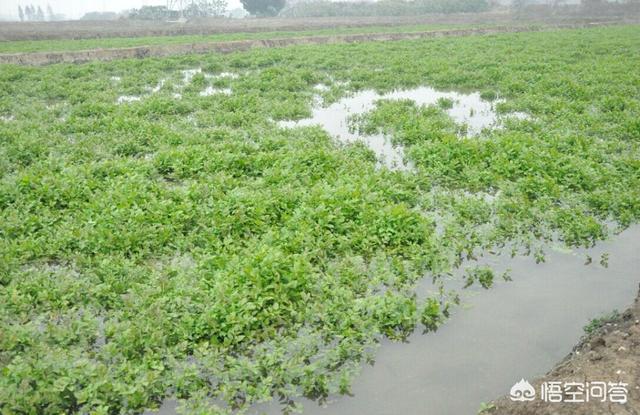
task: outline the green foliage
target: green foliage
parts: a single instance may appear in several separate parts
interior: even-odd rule
[[[592,319],[588,324],[583,327],[583,329],[586,334],[590,334],[594,332],[598,329],[606,324],[616,320],[620,318],[620,314],[616,309],[610,313],[603,315],[603,316]]]
[[[319,35],[382,33],[389,32],[415,32],[469,27],[469,24],[422,24],[418,25],[398,25],[355,27],[335,27],[328,29],[302,30],[289,30],[249,32],[215,33],[207,35],[189,35],[155,36],[89,38],[85,39],[59,39],[6,41],[0,42],[0,53],[68,51],[102,48],[114,48],[159,45],[167,46],[172,45],[205,43],[219,41],[286,38],[290,38]],[[160,18],[179,18],[179,14],[173,14],[167,17],[163,13]]]
[[[494,101],[496,100],[498,96],[496,92],[492,90],[485,90],[487,91],[483,91],[480,93],[480,97],[484,100],[489,101]]]
[[[227,8],[227,0],[194,0],[183,10],[183,15],[188,18],[195,18],[208,17],[223,16]]]
[[[478,413],[478,415],[489,413],[496,408],[495,404],[491,403],[481,402],[480,406],[477,413]]]
[[[180,12],[173,10],[168,9],[166,6],[151,6],[145,5],[138,9],[134,9],[130,11],[127,17],[133,20],[146,20],[161,21],[171,19],[176,19],[180,17]]]
[[[493,286],[495,279],[495,273],[491,267],[487,266],[475,266],[465,269],[465,288],[469,287],[476,283],[480,284],[481,288],[488,289]],[[510,270],[507,270],[500,275],[500,278],[504,281],[511,281]]]
[[[315,0],[298,2],[282,11],[282,15],[290,17],[322,17],[345,16],[394,16],[417,15],[436,13],[470,13],[486,11],[490,9],[490,3],[486,0],[415,0],[410,2],[399,0],[381,0],[374,2],[358,2]]]
[[[250,14],[256,16],[276,16],[283,9],[286,4],[286,0],[240,0],[245,10]]]
[[[442,309],[440,302],[434,298],[429,298],[425,303],[422,309],[421,316],[421,322],[424,326],[427,331],[435,331],[444,321],[448,315],[448,309],[446,308]]]
[[[437,102],[438,106],[442,109],[445,110],[453,108],[454,102],[452,99],[448,98],[439,98]]]
[[[485,249],[508,247],[543,259],[542,242],[555,240],[569,246],[589,246],[609,235],[611,225],[625,227],[640,220],[639,72],[630,70],[640,57],[637,26],[397,42],[307,46],[236,53],[39,67],[3,66],[0,71],[0,324],[0,413],[138,413],[171,396],[185,401],[187,413],[223,413],[275,398],[288,402],[302,395],[318,398],[347,391],[362,362],[369,360],[381,336],[402,340],[419,322],[432,331],[445,321],[450,303],[443,294],[421,301],[414,294],[415,283],[426,275],[441,283],[441,277]],[[417,106],[409,101],[379,101],[373,110],[352,121],[355,129],[389,134],[415,166],[410,172],[378,168],[370,150],[360,143],[338,144],[319,127],[281,129],[275,121],[308,117],[318,83],[331,85],[328,100],[370,87],[381,92],[420,85],[494,92],[506,101],[496,104],[500,112],[524,111],[531,119],[506,121],[504,127],[472,138],[459,136],[460,129],[440,106]],[[491,268],[471,267],[468,280],[489,288],[495,277]],[[197,67],[206,72],[185,84],[181,70]],[[199,95],[204,87],[230,87],[232,94]],[[140,101],[116,104],[120,95],[141,95]],[[238,74],[237,78],[212,78],[225,71]],[[150,93],[164,79],[162,88]]]

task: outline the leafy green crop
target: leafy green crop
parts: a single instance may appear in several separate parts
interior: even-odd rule
[[[147,36],[131,37],[110,37],[78,39],[32,40],[0,41],[0,53],[75,51],[80,50],[103,48],[116,48],[161,45],[172,45],[195,44],[224,41],[269,39],[324,35],[399,32],[414,32],[471,27],[471,24],[434,24],[373,26],[357,27],[337,27],[325,29],[303,30],[303,26],[298,30],[284,30],[260,32],[235,32],[204,35]],[[495,26],[495,24],[480,25],[486,27]],[[478,27],[474,23],[473,27]]]
[[[423,300],[415,295],[414,284],[427,275],[439,285],[443,276],[484,250],[508,248],[544,259],[544,241],[587,246],[640,219],[640,49],[638,25],[611,28],[380,43],[308,46],[234,53],[30,68],[10,66],[0,67],[0,323],[0,413],[139,413],[169,397],[181,398],[192,413],[243,411],[251,404],[276,398],[293,406],[300,395],[321,399],[333,393],[346,393],[361,363],[372,358],[380,338],[404,339],[420,322],[430,331],[442,324],[457,296],[442,290]],[[523,111],[531,117],[506,121],[504,127],[467,138],[445,112],[447,105],[420,107],[408,101],[383,101],[353,122],[365,132],[383,131],[405,149],[415,168],[406,172],[377,167],[373,152],[361,143],[339,144],[318,127],[281,129],[275,121],[309,117],[319,83],[331,86],[323,95],[327,104],[353,91],[371,88],[382,92],[421,85],[487,92],[486,99],[505,98],[495,104],[500,112]],[[491,268],[474,268],[467,281],[489,287],[495,278]],[[231,94],[199,95],[207,87],[231,88]],[[184,69],[203,68],[185,83]],[[120,96],[139,96],[139,101],[116,103]],[[226,71],[239,77],[214,77]]]

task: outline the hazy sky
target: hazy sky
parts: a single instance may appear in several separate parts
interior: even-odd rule
[[[0,16],[13,17],[17,18],[17,14],[18,5],[23,5],[32,4],[37,7],[39,4],[45,12],[46,10],[46,5],[50,4],[55,13],[63,13],[69,18],[77,18],[90,11],[119,11],[125,9],[136,8],[145,5],[165,5],[167,0],[0,0]],[[227,0],[229,10],[240,6],[239,0]]]

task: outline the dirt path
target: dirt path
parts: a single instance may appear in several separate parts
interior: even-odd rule
[[[609,321],[579,343],[569,355],[545,376],[531,383],[536,393],[535,400],[526,402],[514,402],[507,396],[492,402],[495,407],[482,413],[500,415],[597,415],[601,414],[632,415],[640,414],[640,293],[633,306],[618,317]],[[567,382],[576,382],[583,384],[603,381],[627,384],[627,404],[611,402],[611,395],[603,402],[599,399],[589,399],[589,402],[571,403],[566,402],[572,394],[561,392],[562,402],[556,403],[543,401],[540,397],[542,383],[561,382],[563,390]],[[580,395],[584,401],[586,395]],[[570,388],[571,392],[578,388]]]
[[[487,28],[440,30],[417,32],[384,33],[316,36],[274,39],[229,41],[188,44],[144,46],[138,47],[59,52],[41,52],[0,54],[0,64],[41,65],[60,63],[79,63],[93,61],[105,61],[132,58],[160,57],[198,53],[226,53],[247,50],[257,48],[268,48],[310,44],[354,43],[370,41],[412,40],[448,36],[465,36],[520,32],[543,31],[573,28],[588,28],[608,25],[621,24],[621,22],[611,21],[574,24],[563,24],[540,26],[502,26]]]

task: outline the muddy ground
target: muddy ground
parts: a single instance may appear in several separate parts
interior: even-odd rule
[[[23,40],[70,39],[179,35],[204,35],[220,33],[309,30],[374,26],[419,25],[437,24],[446,25],[474,25],[487,24],[512,25],[516,22],[533,23],[551,22],[558,23],[575,22],[579,19],[583,22],[595,19],[625,19],[630,13],[623,13],[559,14],[537,13],[525,15],[514,15],[505,10],[480,13],[437,14],[418,16],[339,17],[319,18],[268,18],[228,19],[220,18],[198,19],[184,23],[123,20],[109,21],[21,22],[0,22],[0,41]]]
[[[640,293],[633,306],[617,317],[609,321],[581,341],[567,357],[543,377],[531,383],[536,393],[535,400],[528,402],[512,402],[508,395],[493,402],[494,408],[484,412],[495,415],[595,415],[603,414],[630,415],[640,414]],[[627,384],[628,400],[626,404],[606,402],[596,399],[590,399],[588,403],[545,402],[540,399],[541,383],[555,381],[564,382],[622,382]],[[569,399],[568,394],[563,394],[563,402]]]
[[[413,25],[428,24],[451,24],[504,23],[512,19],[506,13],[480,13],[478,14],[459,14],[418,16],[342,17],[320,18],[294,18],[228,19],[216,18],[192,20],[186,23],[180,23],[124,20],[110,21],[84,21],[5,23],[0,24],[0,40],[78,39],[120,37],[157,36],[164,35],[202,35],[224,33],[308,30],[376,26]]]

